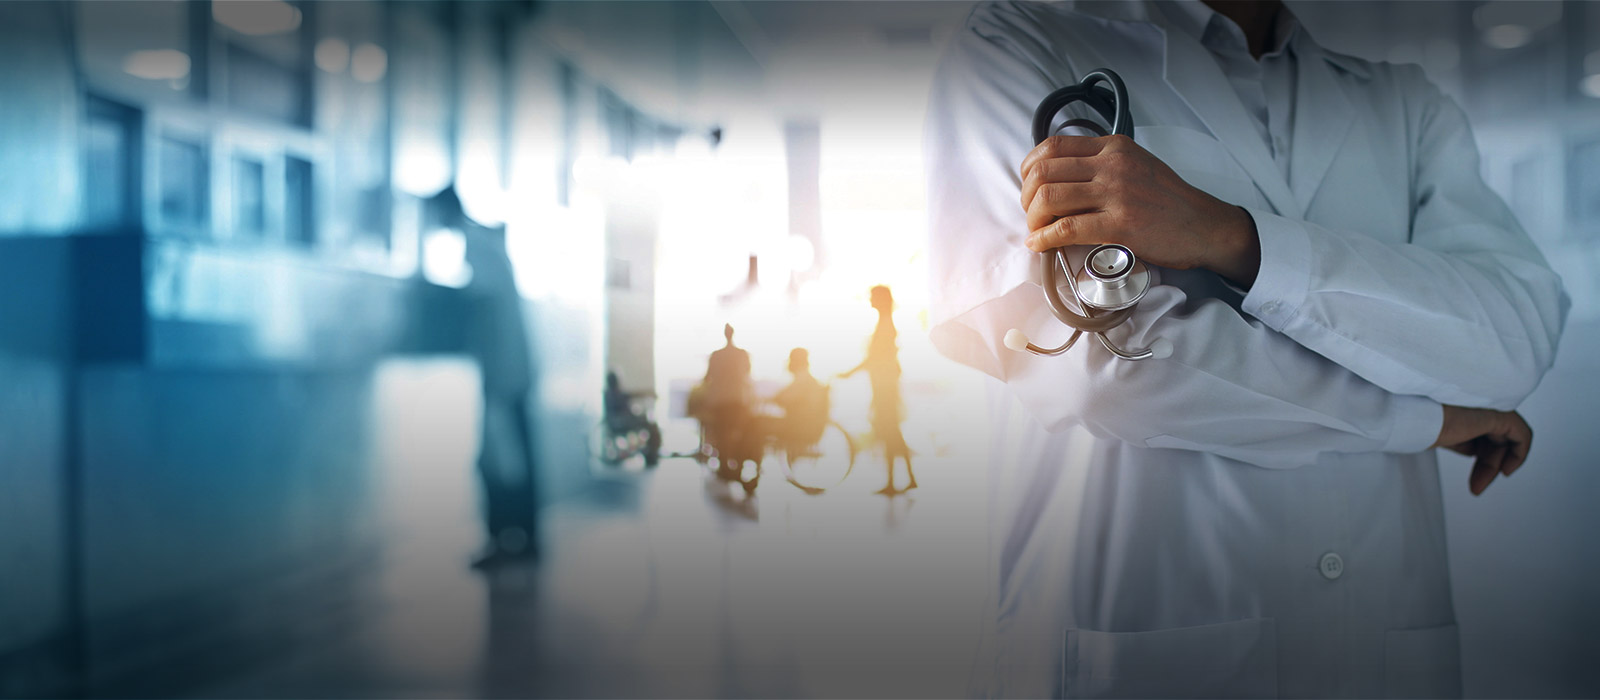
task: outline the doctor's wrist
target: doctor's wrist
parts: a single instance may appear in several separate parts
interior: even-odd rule
[[[1253,285],[1260,268],[1261,253],[1259,236],[1254,219],[1244,208],[1224,203],[1224,208],[1217,218],[1214,233],[1213,258],[1206,263],[1205,267],[1243,289],[1248,289]]]

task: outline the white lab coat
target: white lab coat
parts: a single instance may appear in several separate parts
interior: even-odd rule
[[[950,45],[934,79],[927,133],[935,343],[942,353],[992,375],[991,619],[980,661],[981,693],[1026,696],[1416,696],[1460,694],[1458,638],[1451,601],[1439,476],[1431,445],[1441,427],[1441,403],[1509,409],[1521,403],[1551,364],[1568,304],[1559,279],[1479,173],[1478,156],[1462,112],[1414,67],[1371,63],[1322,50],[1303,30],[1296,35],[1296,114],[1287,179],[1210,55],[1193,37],[1171,29],[1160,6],[1116,2],[981,4]],[[1175,348],[1171,358],[1128,363],[1087,341],[1060,357],[1037,357],[1005,350],[1001,337],[1014,326],[1047,346],[1066,338],[1042,300],[1019,199],[1018,165],[1032,146],[1028,123],[1039,98],[1099,66],[1119,71],[1131,94],[1137,140],[1190,183],[1250,211],[1259,228],[1263,263],[1247,295],[1207,272],[1163,270],[1128,325],[1111,333],[1127,348],[1164,336]],[[1460,473],[1446,487],[1467,488]]]

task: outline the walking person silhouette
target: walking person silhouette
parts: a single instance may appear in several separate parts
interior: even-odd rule
[[[918,485],[914,474],[910,452],[900,428],[903,417],[903,404],[900,392],[901,367],[898,360],[897,333],[892,320],[893,300],[890,288],[881,285],[871,288],[870,303],[880,316],[868,346],[866,357],[861,364],[838,376],[847,378],[863,370],[868,373],[873,395],[870,407],[870,421],[874,434],[883,443],[887,474],[887,485],[876,493],[892,495],[900,492],[894,486],[894,467],[897,457],[905,462],[908,480],[905,490],[915,489]]]

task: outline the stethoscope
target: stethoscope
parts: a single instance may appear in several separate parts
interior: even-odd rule
[[[1004,344],[1012,350],[1050,356],[1064,354],[1086,332],[1094,335],[1106,349],[1119,358],[1130,360],[1168,357],[1171,353],[1171,343],[1159,338],[1148,348],[1130,351],[1117,346],[1104,333],[1128,321],[1137,303],[1150,288],[1150,271],[1127,247],[1115,244],[1094,246],[1087,254],[1082,269],[1075,272],[1070,268],[1065,246],[1045,252],[1042,281],[1045,299],[1056,318],[1074,330],[1070,338],[1059,347],[1048,349],[1033,345],[1020,329],[1012,329],[1004,336]],[[1032,133],[1036,146],[1050,136],[1052,123],[1060,110],[1075,102],[1085,102],[1111,123],[1111,133],[1132,137],[1134,131],[1126,88],[1120,76],[1108,69],[1099,69],[1087,74],[1080,83],[1060,88],[1044,98],[1033,115]],[[1075,312],[1062,298],[1059,282],[1063,278],[1084,313]],[[1061,125],[1085,127],[1104,137],[1108,133],[1092,120],[1074,119]]]

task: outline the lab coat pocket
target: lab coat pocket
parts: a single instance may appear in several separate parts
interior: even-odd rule
[[[1385,646],[1384,688],[1386,698],[1421,698],[1460,697],[1462,693],[1458,628],[1455,624],[1428,628],[1391,630],[1386,633]]]
[[[1066,697],[1272,697],[1277,695],[1277,670],[1275,628],[1272,618],[1260,618],[1218,624],[1142,632],[1116,633],[1068,629],[1063,662],[1063,690]]]
[[[1215,137],[1197,130],[1183,127],[1154,125],[1137,127],[1134,140],[1160,159],[1188,183],[1222,200],[1241,206],[1259,207],[1265,205],[1266,201],[1246,171],[1234,159],[1227,147]]]

